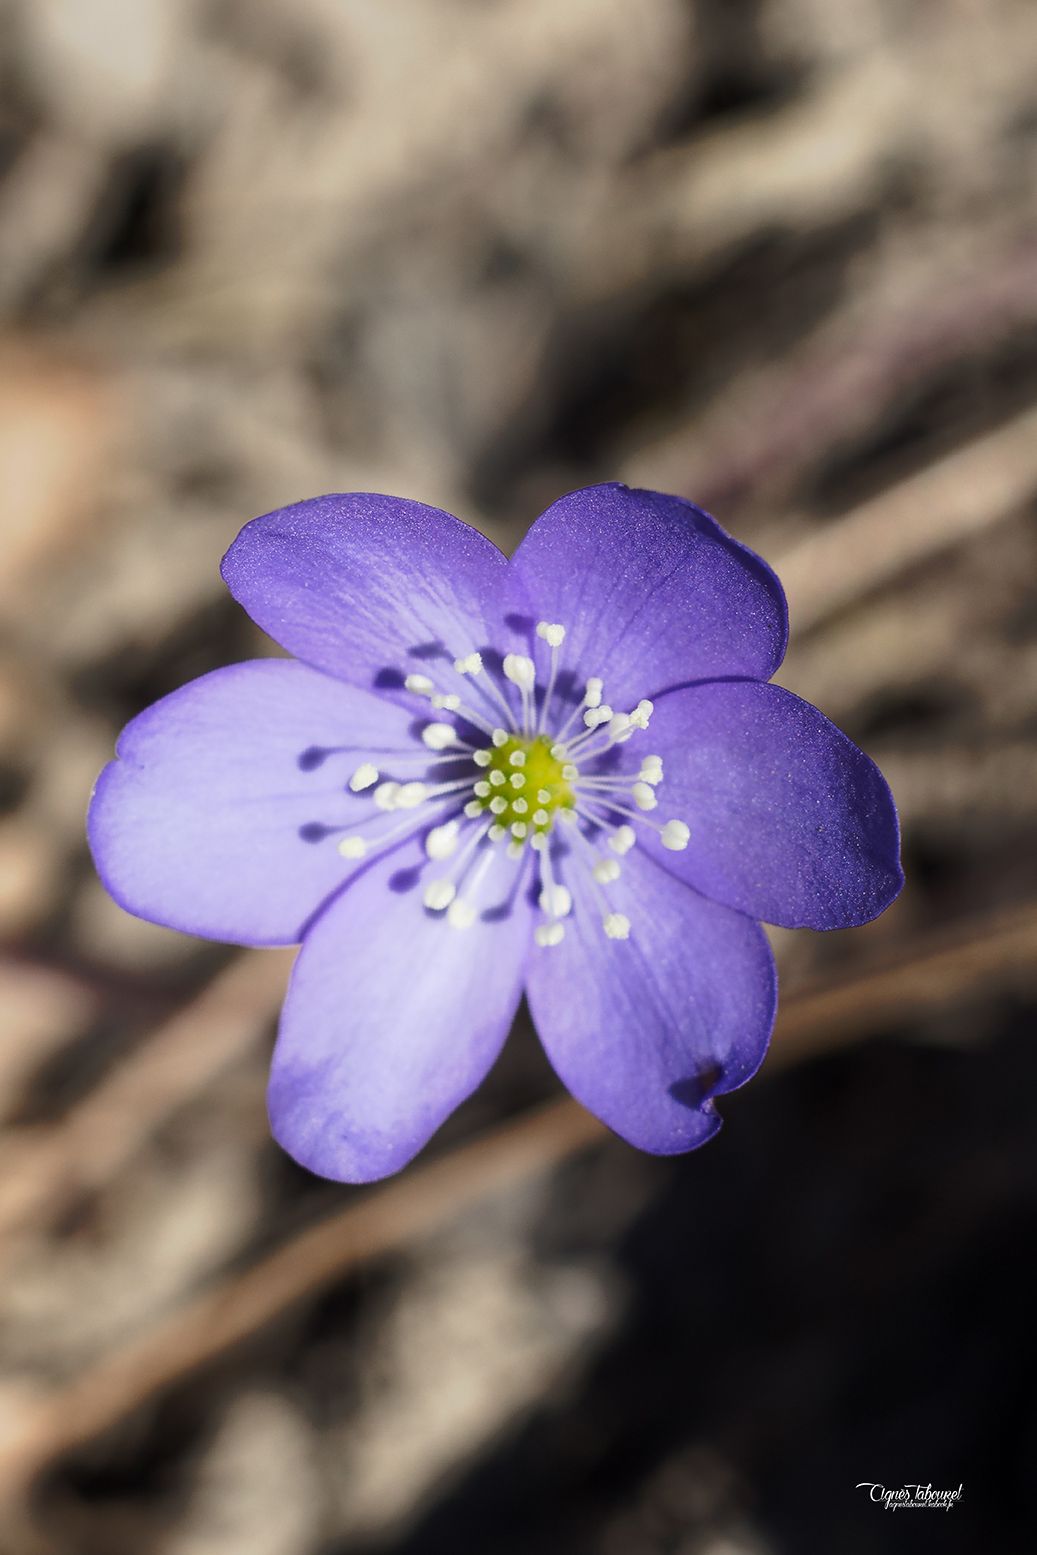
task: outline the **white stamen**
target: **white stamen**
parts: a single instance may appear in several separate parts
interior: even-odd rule
[[[621,867],[617,859],[602,859],[594,867],[593,874],[596,881],[602,885],[610,884],[620,877]]]
[[[511,775],[510,780],[511,787],[517,790],[521,789],[525,786],[526,780],[525,775],[519,771]]]
[[[537,797],[539,804],[548,804],[551,800],[552,796],[549,790],[542,789],[538,791]]]
[[[563,625],[555,623],[549,623],[541,621],[536,625],[536,635],[547,643],[550,647],[555,649],[561,646],[565,639],[566,630]]]
[[[498,787],[503,786],[506,781],[505,774],[498,769],[494,769],[490,774],[489,781],[493,786]]]
[[[454,712],[461,708],[461,699],[457,694],[438,694],[431,697],[432,706],[437,709]]]
[[[524,821],[514,822],[511,826],[511,834],[517,841],[525,838],[528,832],[528,825]]]
[[[636,840],[636,834],[631,826],[625,824],[619,826],[609,840],[609,845],[613,851],[622,856],[628,853],[635,844]]]
[[[425,888],[423,895],[424,906],[433,911],[442,911],[448,908],[454,900],[456,895],[456,888],[451,881],[443,879],[430,880]]]
[[[520,841],[513,841],[508,844],[506,853],[509,860],[516,861],[522,857],[524,849],[524,844]],[[537,839],[533,839],[534,845]]]
[[[356,769],[349,780],[349,787],[352,792],[358,793],[377,783],[379,775],[378,769],[371,762],[364,762]]]
[[[425,784],[418,782],[410,782],[400,786],[395,799],[396,808],[407,809],[415,808],[424,802],[428,795],[428,790]]]
[[[590,707],[584,714],[583,721],[588,730],[592,730],[610,721],[613,716],[613,710],[607,703]]]
[[[520,768],[525,765],[527,757],[525,751],[521,750],[514,750],[509,757],[509,765]]]
[[[433,860],[441,860],[447,858],[455,851],[458,844],[459,825],[455,819],[434,828],[429,832],[425,842],[425,850],[428,857]]]
[[[484,807],[481,801],[474,799],[465,804],[464,809],[465,816],[473,820],[483,814]]]
[[[517,814],[525,814],[528,810],[528,802],[524,799],[520,797],[513,800],[512,805],[513,811]]]
[[[562,768],[562,777],[565,782],[572,783],[576,781],[579,777],[579,769],[577,765],[573,763],[566,763]]]
[[[406,677],[404,683],[406,689],[413,693],[424,696],[430,696],[435,689],[433,681],[423,674],[411,674]]]
[[[477,797],[486,798],[490,796],[491,792],[491,784],[484,780],[480,780],[473,785],[473,792]]]
[[[491,737],[493,745],[498,748],[502,747],[508,742],[509,734],[503,728],[497,728],[493,730]]]
[[[424,744],[429,748],[435,751],[441,751],[453,744],[458,743],[456,730],[453,725],[441,722],[429,723],[423,730],[421,737]]]
[[[488,836],[491,842],[496,843],[503,839],[507,834],[507,828],[498,822],[495,822],[489,827]]]
[[[464,675],[476,675],[481,672],[483,665],[481,654],[475,651],[454,660],[454,668],[457,673]]]
[[[634,783],[631,792],[638,810],[649,811],[657,807],[658,799],[653,788],[646,782],[639,781]]]
[[[390,811],[396,808],[397,800],[401,785],[393,781],[388,781],[379,785],[374,791],[373,798],[376,806],[381,810]]]
[[[642,699],[638,704],[635,710],[629,715],[631,723],[637,728],[643,730],[647,729],[649,721],[654,710],[654,703],[648,699]]]
[[[532,690],[535,684],[536,675],[535,666],[532,659],[525,655],[510,653],[504,656],[503,665],[503,674],[525,694]]]
[[[601,704],[603,692],[603,679],[596,677],[590,677],[587,682],[584,698],[585,705],[589,708],[598,708]]]
[[[508,801],[504,796],[498,795],[490,801],[489,808],[494,815],[499,815],[505,812],[508,807]]]
[[[537,945],[545,948],[557,945],[561,942],[565,935],[564,925],[555,921],[550,923],[538,925],[534,931],[534,940]]]
[[[603,926],[606,936],[612,939],[626,940],[630,933],[630,920],[622,913],[608,913],[603,920]]]
[[[546,826],[549,819],[549,812],[543,809],[538,809],[533,813],[532,820],[535,826]]]
[[[356,835],[342,837],[337,846],[337,851],[344,859],[361,859],[366,856],[367,844],[364,838]]]
[[[484,749],[479,749],[474,752],[472,759],[477,766],[484,768],[488,766],[492,758],[490,752]]]
[[[632,724],[632,716],[622,713],[615,713],[609,722],[607,733],[612,742],[619,740],[630,728]]]
[[[565,886],[558,883],[553,883],[543,888],[539,896],[539,904],[542,911],[554,918],[563,918],[571,912],[572,904],[571,894]]]
[[[661,841],[666,848],[673,851],[683,851],[688,845],[690,837],[690,829],[687,824],[678,819],[672,819],[664,824],[661,833]]]
[[[466,929],[474,923],[476,915],[476,909],[467,901],[459,897],[450,902],[447,912],[447,920],[450,926],[456,929]]]

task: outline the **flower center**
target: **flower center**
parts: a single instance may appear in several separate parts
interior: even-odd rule
[[[574,809],[575,797],[567,779],[576,774],[559,755],[553,753],[551,740],[544,735],[531,739],[518,735],[507,736],[500,745],[495,742],[504,731],[497,731],[490,747],[476,753],[476,763],[485,770],[473,787],[472,819],[486,811],[495,825],[505,829],[516,842],[546,834],[551,830],[557,811]]]
[[[456,929],[470,928],[483,909],[484,883],[496,857],[519,864],[532,858],[540,879],[537,900],[542,916],[533,933],[538,947],[555,946],[565,937],[564,920],[574,911],[595,913],[610,941],[628,939],[632,920],[615,905],[624,895],[622,862],[637,840],[635,827],[655,833],[664,848],[680,852],[688,846],[690,829],[682,819],[654,820],[664,763],[658,754],[644,754],[636,767],[622,760],[619,749],[648,729],[654,705],[646,698],[626,713],[605,702],[603,678],[591,676],[578,702],[558,691],[559,653],[568,635],[560,623],[538,622],[535,633],[549,651],[546,681],[540,685],[533,657],[506,653],[493,673],[475,649],[452,660],[455,679],[445,687],[423,670],[404,676],[405,692],[429,704],[432,716],[419,727],[419,747],[362,760],[349,777],[347,790],[364,809],[353,826],[306,825],[300,834],[310,842],[338,832],[338,852],[346,859],[357,861],[420,829],[431,872],[423,878],[422,903]],[[313,770],[312,750],[298,758],[303,770]],[[559,847],[554,821],[565,823],[566,837]]]

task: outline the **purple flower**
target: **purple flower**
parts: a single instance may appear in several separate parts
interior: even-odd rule
[[[223,559],[222,574],[236,600],[295,660],[265,659],[216,670],[163,699],[129,724],[95,791],[89,818],[90,845],[107,890],[131,913],[187,932],[251,946],[302,942],[283,1012],[268,1094],[274,1135],[295,1159],[328,1178],[366,1182],[399,1170],[481,1081],[499,1053],[524,990],[548,1058],[574,1096],[628,1142],[661,1155],[692,1150],[721,1127],[713,1097],[742,1085],[761,1064],[774,1018],[777,979],[760,920],[823,929],[860,924],[882,912],[902,886],[895,805],[876,765],[813,707],[768,682],[783,658],[788,629],[784,593],[770,569],[698,508],[678,498],[605,484],[566,495],[539,518],[510,562],[486,538],[448,514],[407,500],[355,493],[305,501],[248,523]]]

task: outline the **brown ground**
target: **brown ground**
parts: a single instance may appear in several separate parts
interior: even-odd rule
[[[1037,673],[1037,13],[1027,0],[469,0],[1,0],[0,22],[0,930],[7,952],[0,968],[0,1555],[762,1555],[1031,1549],[1037,1417],[1028,1244],[1035,1228]],[[128,919],[94,880],[82,837],[86,797],[123,721],[186,678],[263,648],[218,581],[218,558],[248,517],[321,490],[383,489],[451,508],[509,547],[540,508],[569,487],[613,477],[692,495],[777,566],[790,590],[794,642],[780,679],[823,707],[884,766],[902,808],[909,887],[894,910],[862,932],[778,935],[785,1013],[764,1075],[726,1105],[722,1139],[681,1163],[651,1162],[597,1133],[565,1102],[523,1022],[501,1067],[419,1164],[386,1190],[345,1190],[306,1178],[266,1138],[262,1083],[287,955],[237,955]],[[856,1483],[965,1485],[952,1513],[880,1513]]]

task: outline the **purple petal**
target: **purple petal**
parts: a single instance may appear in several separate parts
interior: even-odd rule
[[[653,842],[648,846],[665,866],[710,897],[769,922],[789,927],[836,928],[861,924],[879,915],[903,886],[896,810],[888,786],[874,763],[814,707],[781,688],[748,682],[701,684],[658,699],[649,731],[642,738],[663,758],[665,778],[658,790],[659,818],[681,818],[691,829],[687,851],[670,853]]]
[[[233,595],[265,632],[303,661],[356,685],[371,686],[440,661],[448,679],[453,676],[452,659],[490,643],[500,647],[497,610],[506,568],[505,558],[489,540],[451,515],[416,502],[376,494],[352,493],[315,498],[266,514],[245,526],[223,559],[221,572]]]
[[[409,847],[361,873],[311,928],[296,964],[283,1014],[270,1080],[269,1107],[274,1136],[297,1161],[320,1175],[342,1181],[369,1182],[396,1172],[416,1154],[449,1114],[479,1085],[502,1047],[519,1001],[531,918],[515,866],[497,848],[480,892],[481,916],[467,929],[457,929],[422,906],[421,851]]]
[[[607,702],[624,710],[668,687],[691,680],[732,675],[768,679],[781,662],[787,639],[787,611],[781,585],[760,557],[728,536],[707,513],[679,498],[609,483],[576,491],[554,503],[534,524],[510,563],[509,576],[535,602],[537,617],[567,626],[563,662],[581,677],[602,676]]]
[[[99,874],[114,899],[135,915],[190,933],[243,944],[287,944],[299,939],[306,921],[357,867],[336,852],[338,830],[371,813],[370,798],[348,792],[348,777],[371,751],[414,747],[406,712],[370,694],[344,685],[297,663],[271,659],[243,663],[213,672],[172,693],[134,719],[120,735],[116,759],[101,773],[89,811],[88,834]]]
[[[775,1014],[776,982],[772,956],[764,932],[751,919],[704,899],[636,851],[624,860],[621,879],[608,887],[609,906],[630,918],[629,940],[607,939],[588,893],[580,890],[575,870],[567,878],[577,902],[559,945],[533,951],[526,985],[530,1008],[547,1055],[566,1086],[579,1101],[629,1143],[656,1154],[682,1153],[708,1140],[721,1125],[711,1099],[744,1083],[762,1062]]]

